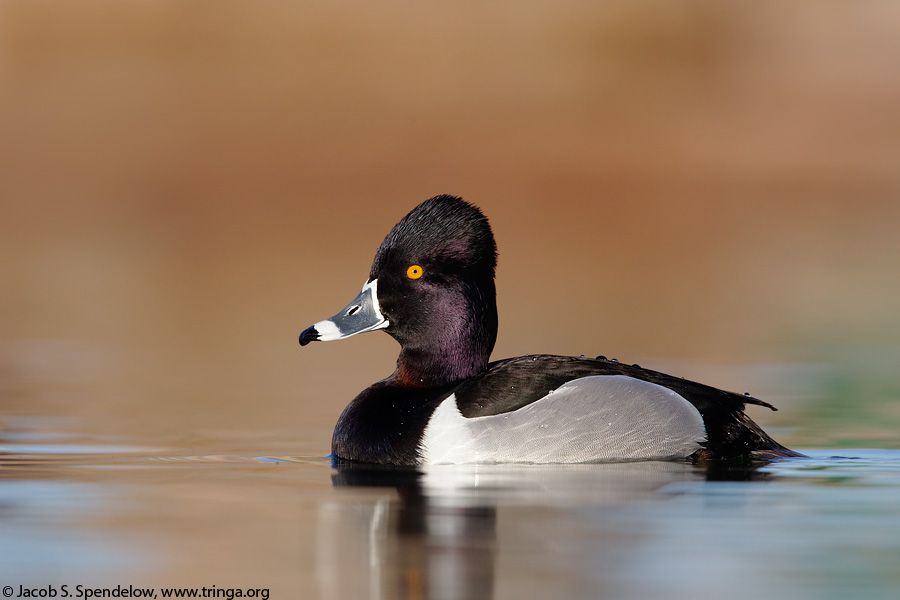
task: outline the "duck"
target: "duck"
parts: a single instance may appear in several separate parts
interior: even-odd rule
[[[771,404],[747,394],[731,392],[602,356],[594,358],[538,354],[490,361],[499,328],[495,280],[498,251],[490,223],[479,208],[457,196],[439,195],[420,203],[392,228],[377,250],[368,277],[359,294],[338,313],[305,329],[298,338],[302,347],[314,341],[332,341],[382,329],[401,345],[394,373],[362,390],[343,411],[334,428],[331,459],[383,465],[409,466],[492,463],[579,463],[646,460],[703,460],[740,457],[768,459],[801,455],[776,442],[744,412],[747,404],[778,410]]]

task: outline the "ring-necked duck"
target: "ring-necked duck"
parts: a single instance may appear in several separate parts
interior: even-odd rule
[[[402,345],[394,374],[362,391],[343,411],[333,434],[333,456],[361,462],[405,465],[487,462],[567,463],[592,461],[722,457],[752,455],[770,457],[798,455],[774,441],[742,411],[747,403],[776,409],[764,401],[612,360],[546,355],[525,356],[488,363],[498,326],[494,278],[497,252],[489,222],[478,208],[456,197],[444,195],[426,200],[403,218],[388,234],[377,251],[368,279],[357,297],[334,317],[317,323],[300,334],[300,344],[339,339],[382,328]]]

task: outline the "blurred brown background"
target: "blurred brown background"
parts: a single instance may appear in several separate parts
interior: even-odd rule
[[[894,2],[804,2],[792,3],[520,2],[507,4],[152,2],[147,3],[30,1],[0,3],[0,379],[3,414],[76,417],[83,431],[113,436],[130,433],[173,444],[265,438],[284,452],[326,453],[337,414],[355,393],[391,371],[398,347],[382,333],[299,349],[297,333],[342,307],[363,285],[375,249],[391,226],[419,201],[439,193],[458,194],[481,206],[492,221],[500,249],[498,282],[501,328],[495,357],[540,352],[613,356],[761,395],[788,407],[787,413],[753,415],[788,425],[823,414],[814,402],[869,402],[867,437],[896,445],[896,431],[877,424],[900,421],[894,372],[900,346],[900,235],[900,5]],[[793,440],[815,445],[822,430],[800,427]],[[784,375],[784,365],[802,365],[803,376]],[[867,388],[872,368],[881,383]]]

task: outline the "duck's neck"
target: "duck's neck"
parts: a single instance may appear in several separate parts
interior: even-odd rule
[[[404,340],[392,379],[405,386],[416,387],[436,387],[475,376],[486,369],[496,339],[497,327],[497,315],[496,302],[481,300],[463,311],[449,311],[436,320],[428,319],[431,326],[426,335],[417,336],[415,340]],[[487,297],[493,299],[493,293]]]
[[[403,385],[410,387],[436,387],[471,377],[483,372],[488,365],[489,353],[474,352],[470,354],[453,352],[447,354],[406,348],[401,351],[393,378]]]

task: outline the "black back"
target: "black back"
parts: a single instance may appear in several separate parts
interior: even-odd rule
[[[567,382],[583,377],[601,375],[622,375],[656,384],[675,391],[697,408],[703,418],[708,437],[704,454],[720,457],[744,455],[751,453],[779,456],[793,456],[797,454],[778,444],[743,412],[746,404],[754,404],[776,410],[774,406],[757,398],[723,390],[714,387],[633,365],[626,364],[600,357],[594,359],[547,355],[530,355],[498,361],[490,364],[487,371],[460,384],[455,390],[459,409],[464,416],[473,417],[510,412],[536,401]]]

